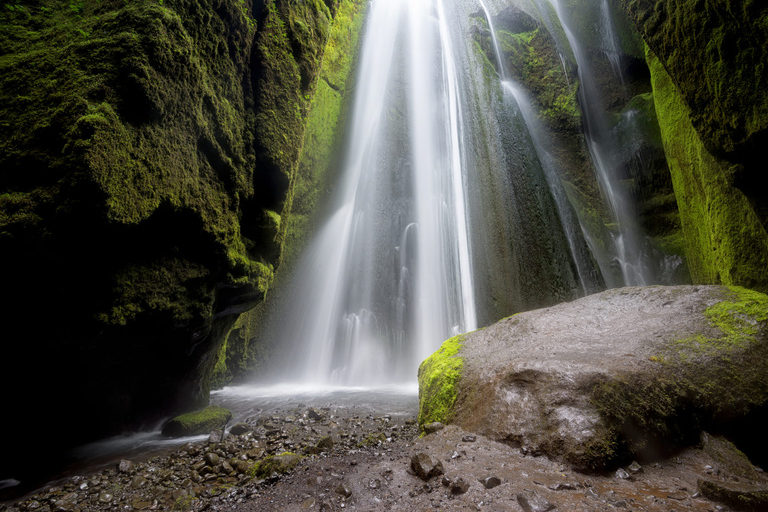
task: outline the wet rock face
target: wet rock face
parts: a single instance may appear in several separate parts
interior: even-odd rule
[[[768,319],[768,296],[736,288],[687,286],[616,289],[550,308],[515,315],[487,328],[467,335],[456,357],[464,361],[455,401],[447,419],[466,429],[521,448],[532,454],[545,454],[566,460],[581,469],[605,469],[635,454],[653,450],[663,452],[671,447],[696,443],[702,426],[736,424],[750,413],[765,407],[768,396],[762,389],[768,360],[768,339],[765,326]],[[421,412],[429,413],[429,403],[421,403]]]

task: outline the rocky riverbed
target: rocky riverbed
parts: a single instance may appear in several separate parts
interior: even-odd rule
[[[728,441],[705,435],[701,447],[685,449],[669,460],[629,464],[609,473],[594,476],[575,472],[561,463],[449,426],[435,425],[431,434],[420,436],[414,418],[359,413],[354,409],[319,408],[303,405],[266,416],[254,416],[230,428],[226,434],[214,430],[208,440],[188,444],[170,453],[142,462],[124,460],[102,472],[73,477],[18,501],[0,506],[4,512],[38,511],[63,512],[107,510],[278,511],[403,510],[574,511],[627,510],[660,511],[728,511],[727,496],[716,489],[741,489],[752,501],[749,510],[759,510],[766,505],[754,491],[766,488],[766,475],[751,465]]]

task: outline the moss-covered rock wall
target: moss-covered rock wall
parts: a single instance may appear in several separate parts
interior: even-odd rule
[[[63,446],[206,402],[209,378],[221,342],[240,314],[263,301],[281,257],[296,188],[296,173],[309,111],[339,0],[133,0],[129,2],[106,0],[11,0],[0,8],[0,259],[6,302],[3,311],[4,326],[3,359],[12,363],[17,372],[3,372],[2,387],[15,390],[6,405],[31,426],[21,432],[22,439],[41,438],[49,418],[76,418],[51,445]]]
[[[735,284],[763,291],[768,290],[768,200],[761,154],[768,138],[768,76],[765,65],[768,54],[768,6],[758,2],[739,2],[728,0],[622,0],[622,5],[632,17],[649,49],[648,56],[662,137],[674,184],[674,190],[681,215],[685,248],[694,282]]]

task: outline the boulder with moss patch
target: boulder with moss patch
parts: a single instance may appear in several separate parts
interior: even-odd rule
[[[223,407],[212,405],[202,410],[188,413],[175,417],[165,424],[162,431],[164,435],[172,437],[180,437],[207,434],[214,430],[223,428],[232,417],[231,412]]]
[[[557,306],[514,315],[488,328],[465,335],[460,343],[453,340],[424,362],[420,369],[420,424],[444,420],[497,440],[565,460],[581,470],[601,470],[638,456],[663,453],[676,447],[695,444],[703,428],[724,429],[738,425],[743,436],[766,415],[768,403],[768,296],[738,287],[701,286],[659,287],[618,288]]]

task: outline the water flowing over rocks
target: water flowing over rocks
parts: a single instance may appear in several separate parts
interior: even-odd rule
[[[702,428],[738,429],[743,438],[760,438],[749,432],[744,418],[765,416],[768,393],[766,389],[768,296],[739,288],[682,286],[678,287],[642,287],[611,290],[569,303],[512,316],[492,326],[453,340],[422,364],[420,371],[420,423],[444,419],[465,429],[520,448],[524,453],[549,455],[586,470],[603,470],[631,460],[630,456],[657,457],[682,446],[695,444]],[[444,413],[445,418],[435,418],[435,411]]]

